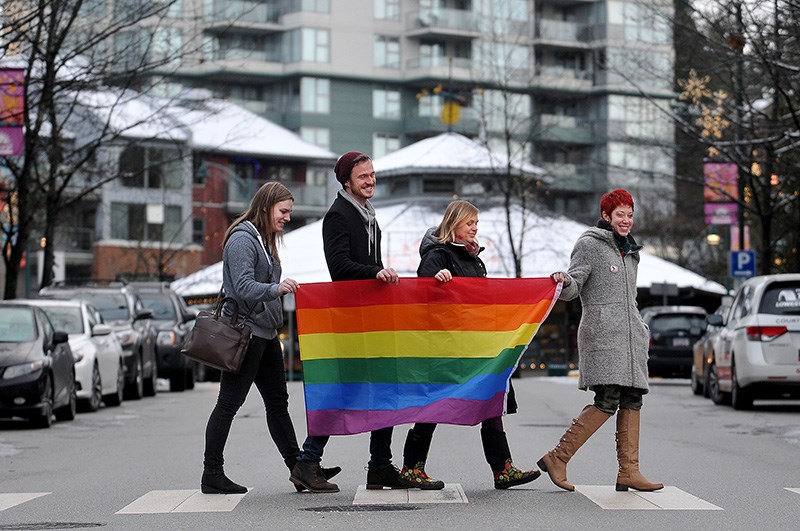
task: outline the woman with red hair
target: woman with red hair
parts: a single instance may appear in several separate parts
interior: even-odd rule
[[[576,487],[567,481],[566,465],[579,448],[613,415],[617,412],[616,441],[619,468],[616,484],[616,491],[626,491],[630,488],[641,491],[653,491],[663,488],[663,484],[650,482],[640,473],[638,464],[640,417],[643,395],[649,391],[647,366],[649,339],[648,329],[640,316],[636,302],[636,283],[640,248],[630,233],[634,219],[634,203],[630,193],[620,188],[604,194],[600,203],[601,220],[582,234],[574,246],[568,271],[552,273],[552,281],[563,283],[560,299],[569,300],[581,296],[582,315],[578,330],[579,372],[579,389],[594,391],[594,404],[586,405],[564,434],[555,448],[542,457],[537,464],[562,489],[574,491]]]

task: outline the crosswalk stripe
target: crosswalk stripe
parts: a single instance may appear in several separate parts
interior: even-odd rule
[[[457,483],[446,483],[443,490],[395,489],[367,490],[365,485],[359,485],[353,501],[353,505],[388,505],[411,504],[469,503],[466,495],[461,485]]]
[[[7,509],[34,499],[50,494],[50,492],[41,492],[37,493],[0,493],[0,511],[3,511]]]
[[[673,486],[666,486],[661,490],[653,492],[640,492],[631,490],[627,492],[617,492],[613,486],[576,485],[576,490],[604,509],[609,510],[724,510],[719,507]]]
[[[785,487],[785,490],[799,494],[800,494],[800,488],[797,488]]]
[[[196,489],[188,490],[155,490],[147,493],[114,514],[145,514],[191,512],[230,512],[236,507],[246,494],[230,494],[226,495],[210,494],[203,494]]]

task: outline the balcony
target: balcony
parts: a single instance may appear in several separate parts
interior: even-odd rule
[[[233,0],[234,1],[215,1],[210,11],[206,13],[205,18],[207,25],[205,29],[212,32],[221,31],[229,33],[233,30],[242,30],[246,32],[257,32],[262,34],[266,31],[280,31],[284,29],[280,24],[281,11],[276,7],[265,3]]]
[[[449,57],[445,56],[430,56],[413,58],[406,61],[406,79],[428,79],[445,80],[452,76],[452,80],[460,81],[458,80],[470,81],[474,78],[472,69],[473,65],[471,58],[453,57],[451,62]]]
[[[471,11],[455,9],[438,8],[436,9],[426,9],[409,13],[406,20],[406,28],[409,32],[408,37],[432,36],[436,35],[455,36],[461,35],[467,37],[477,36],[479,29],[478,19]]]
[[[310,185],[290,182],[292,183],[284,183],[290,190],[294,198],[294,209],[298,215],[321,212],[323,215],[329,204],[330,200],[326,186],[322,185]],[[227,210],[232,213],[241,213],[246,209],[256,190],[262,183],[251,179],[236,178],[227,179]]]
[[[577,47],[584,48],[588,46],[589,36],[588,25],[573,22],[551,19],[541,19],[537,21],[535,28],[536,45],[553,45],[561,47]]]
[[[468,107],[462,107],[459,121],[449,127],[444,123],[439,115],[421,115],[417,114],[411,115],[405,117],[403,126],[405,132],[411,136],[418,137],[423,137],[430,136],[450,130],[468,136],[475,136],[479,134],[480,128],[480,117],[478,113],[474,108]]]
[[[539,162],[537,164],[545,169],[553,178],[549,188],[556,190],[575,190],[583,192],[594,190],[594,179],[588,166],[580,164],[566,163]]]
[[[595,140],[596,136],[593,125],[593,122],[586,117],[580,117],[551,114],[540,114],[537,120],[534,136],[537,141],[565,143],[592,144]]]
[[[592,88],[592,72],[588,70],[580,70],[575,68],[556,65],[539,65],[536,69],[535,87],[546,89],[569,90],[587,90]]]

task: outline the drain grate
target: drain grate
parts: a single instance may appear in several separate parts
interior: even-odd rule
[[[350,505],[334,506],[318,507],[304,508],[300,510],[315,512],[362,512],[391,511],[414,511],[419,510],[422,508],[414,505],[404,504],[391,505],[389,504],[367,504],[363,505]]]
[[[104,526],[107,524],[98,523],[64,522],[39,522],[35,523],[32,523],[5,525],[0,526],[3,531],[18,531],[43,530],[79,529]]]

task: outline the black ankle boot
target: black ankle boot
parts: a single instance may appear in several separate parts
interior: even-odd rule
[[[243,494],[247,492],[247,488],[243,486],[239,485],[227,478],[222,469],[204,470],[201,482],[201,492],[207,494]]]

